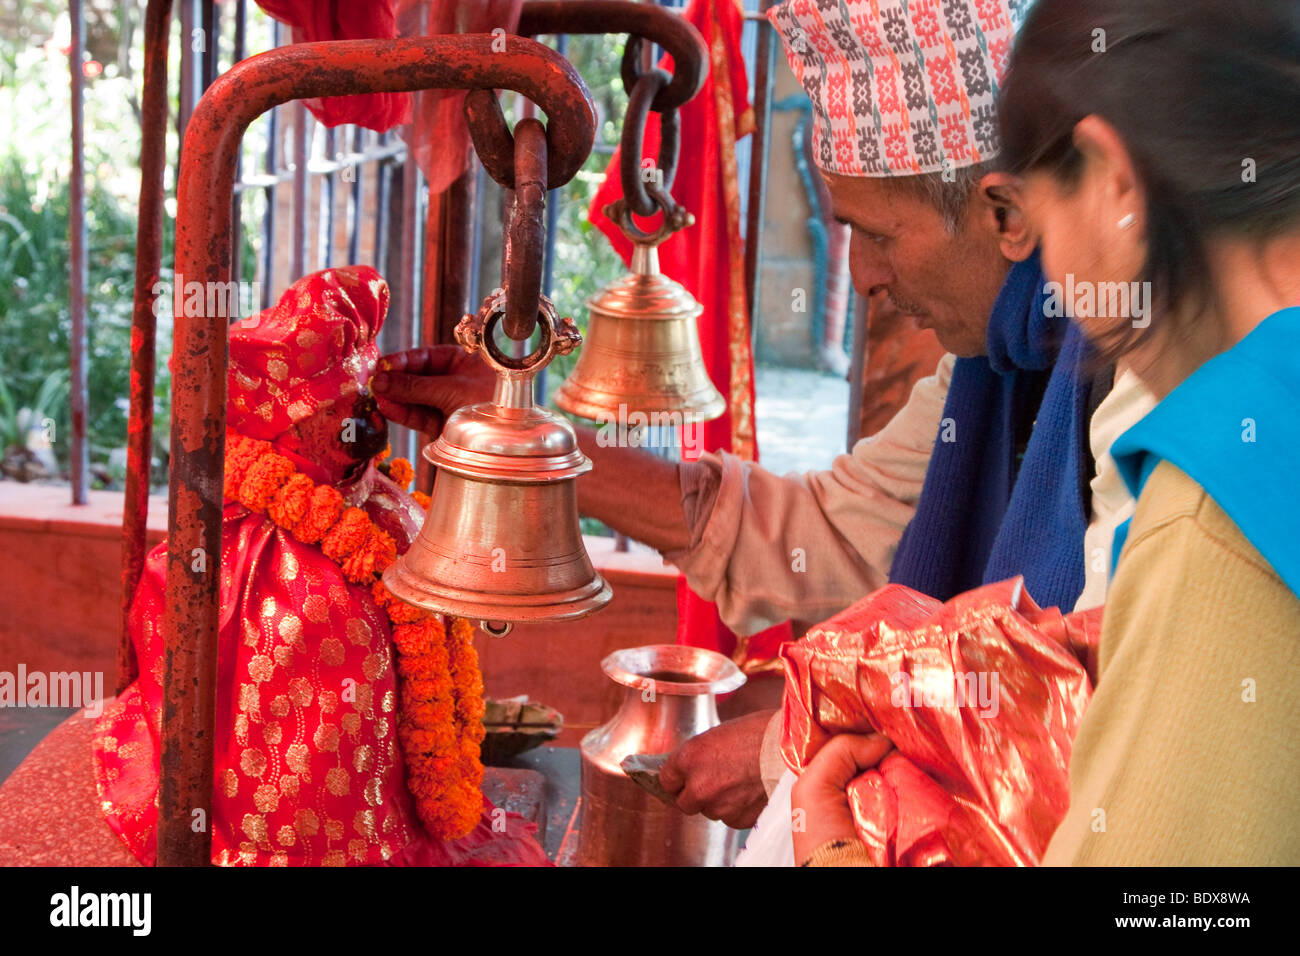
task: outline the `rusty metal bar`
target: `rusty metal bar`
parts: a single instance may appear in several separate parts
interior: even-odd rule
[[[179,178],[175,271],[200,282],[226,282],[230,272],[235,157],[246,128],[258,116],[279,103],[313,97],[427,89],[516,89],[537,102],[550,118],[548,150],[564,157],[555,186],[571,178],[589,154],[595,131],[595,111],[587,88],[567,60],[540,44],[518,37],[506,37],[504,52],[493,51],[496,36],[454,36],[308,43],[271,51],[236,64],[211,86],[190,117]],[[194,811],[201,808],[211,822],[214,768],[216,667],[218,650],[226,387],[226,317],[178,315],[175,328],[167,580],[164,632],[166,662],[157,846],[159,865],[206,865],[211,856],[211,827],[193,830]]]
[[[654,3],[630,3],[625,0],[524,0],[517,31],[522,36],[550,34],[590,35],[624,33],[654,41],[674,58],[673,82],[655,98],[652,108],[659,111],[678,108],[697,94],[708,73],[708,49],[698,31],[679,15]]]
[[[144,25],[144,70],[141,106],[141,181],[139,199],[131,346],[132,350],[122,544],[122,592],[120,606],[117,693],[134,681],[138,671],[128,625],[129,610],[142,571],[147,545],[147,521],[151,471],[156,367],[156,338],[155,291],[160,275],[163,244],[166,152],[168,45],[171,22],[172,0],[148,0]]]
[[[545,129],[539,120],[525,117],[515,128],[516,144],[514,206],[510,229],[510,251],[508,266],[506,312],[501,323],[508,337],[522,343],[527,340],[536,326],[541,294],[543,258],[539,253],[545,241],[545,201],[547,193],[546,170],[548,160]]]
[[[84,110],[83,106],[85,27],[82,0],[70,0],[71,42],[69,53],[71,97],[71,151],[69,229],[70,233],[69,294],[71,333],[69,338],[71,439],[70,444],[70,468],[72,503],[77,506],[87,504],[89,467],[86,434],[88,406],[86,303],[85,298],[88,281],[85,220],[84,133]]]
[[[762,236],[767,178],[768,135],[771,119],[771,80],[774,49],[771,25],[764,20],[758,23],[758,44],[755,69],[755,88],[753,100],[753,109],[756,122],[751,141],[749,186],[744,249],[744,284],[749,326],[751,338],[756,335],[759,303],[758,264]],[[774,4],[774,0],[762,0],[760,12],[764,13]]]
[[[237,284],[236,288],[240,288],[243,280],[242,241],[243,232],[241,217],[243,193],[237,189],[232,201],[232,247],[233,251],[232,270],[232,278]],[[246,0],[237,0],[234,11],[234,30],[231,62],[237,62],[245,57],[246,35]],[[235,177],[237,183],[243,179],[243,157],[242,150],[237,154]],[[252,309],[260,309],[260,303],[250,303]]]

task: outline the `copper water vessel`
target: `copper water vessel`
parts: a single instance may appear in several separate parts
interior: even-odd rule
[[[625,775],[620,763],[631,754],[666,754],[719,723],[716,696],[739,688],[747,678],[731,660],[713,651],[681,645],[652,645],[615,651],[602,662],[603,673],[624,688],[621,708],[609,722],[589,732],[581,741],[581,815],[578,863],[590,866],[727,866],[734,860],[739,832],[699,814],[689,816],[654,796]]]

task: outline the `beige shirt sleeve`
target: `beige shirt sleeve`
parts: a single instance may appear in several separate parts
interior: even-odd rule
[[[1043,865],[1295,865],[1300,862],[1300,816],[1297,812],[1300,748],[1294,730],[1300,705],[1300,602],[1229,518],[1195,482],[1168,462],[1159,464],[1144,489],[1108,598],[1101,642],[1099,683],[1076,736],[1069,768],[1071,806],[1044,854]]]
[[[941,359],[935,374],[916,383],[907,404],[879,433],[856,443],[851,453],[837,456],[830,470],[777,476],[726,452],[708,455],[681,470],[684,511],[700,513],[689,550],[663,553],[664,559],[677,565],[696,594],[717,604],[722,620],[740,635],[750,635],[788,619],[823,621],[884,584],[901,534],[914,512],[938,432],[955,357],[949,354]],[[700,486],[713,478],[717,483],[711,509],[697,506],[712,490]]]

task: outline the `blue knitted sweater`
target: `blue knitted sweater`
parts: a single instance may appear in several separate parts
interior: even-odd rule
[[[942,600],[985,583],[1023,574],[1028,592],[1038,604],[1071,610],[1084,586],[1083,540],[1090,504],[1084,493],[1094,468],[1089,445],[1087,343],[1069,318],[1049,316],[1038,254],[1011,268],[990,316],[987,356],[956,361],[943,417],[915,516],[903,535],[891,569],[891,579]]]

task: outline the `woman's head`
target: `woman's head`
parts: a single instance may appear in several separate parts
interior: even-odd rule
[[[1300,228],[1300,3],[1291,0],[1039,0],[1019,34],[999,102],[1004,168],[1024,178],[1026,210],[1040,232],[1047,278],[1076,293],[1081,327],[1109,358],[1128,352],[1153,333],[1160,337],[1183,330],[1215,294],[1211,250],[1222,241],[1265,241]],[[1127,314],[1110,314],[1127,300]]]

